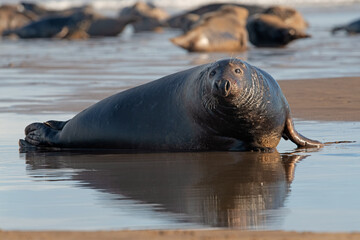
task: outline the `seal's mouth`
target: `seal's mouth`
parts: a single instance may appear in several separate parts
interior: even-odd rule
[[[222,79],[215,81],[213,89],[215,94],[222,97],[228,97],[230,95],[231,89],[231,82],[229,80],[225,79],[222,78]]]

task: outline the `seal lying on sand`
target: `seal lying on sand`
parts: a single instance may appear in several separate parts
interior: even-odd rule
[[[288,25],[284,20],[277,16],[272,14],[258,14],[251,17],[248,21],[246,27],[248,31],[249,37],[250,42],[254,45],[258,47],[283,47],[285,46],[294,40],[304,38],[308,38],[311,36],[300,30]]]
[[[74,7],[66,8],[61,10],[57,10],[49,9],[44,6],[41,4],[34,2],[20,2],[19,5],[23,8],[24,12],[30,13],[35,16],[39,19],[44,17],[57,16],[68,16],[78,12],[87,12],[94,11],[93,7],[90,5],[85,5]]]
[[[4,36],[14,35],[23,38],[43,38],[86,39],[90,37],[115,36],[122,32],[128,23],[136,21],[136,18],[114,18],[104,17],[98,14],[91,12],[79,12],[66,16],[61,16],[63,15],[45,17],[31,23],[21,28],[4,32]]]
[[[324,144],[300,135],[294,128],[289,106],[276,81],[267,73],[243,61],[236,59],[227,59],[199,66],[167,76],[155,81],[118,93],[103,100],[82,111],[73,118],[65,122],[53,121],[31,124],[25,128],[26,140],[20,140],[20,147],[55,148],[93,148],[180,151],[216,150],[225,151],[229,150],[240,151],[254,150],[259,151],[271,151],[277,146],[282,136],[292,141],[300,147],[320,147]]]
[[[184,22],[187,26],[188,22],[187,18],[189,17],[188,14],[194,15],[198,15],[200,17],[205,14],[211,12],[217,11],[218,10],[224,6],[229,5],[231,5],[235,7],[241,7],[247,9],[250,16],[257,13],[262,13],[265,9],[262,7],[257,5],[239,4],[231,2],[228,3],[224,2],[226,3],[217,3],[207,4],[199,7],[171,17],[167,19],[167,23],[169,27],[174,28],[179,28],[184,29]]]
[[[196,23],[192,25],[191,29],[184,34],[180,36],[170,39],[175,44],[189,51],[197,51],[201,52],[206,51],[208,52],[213,51],[242,51],[246,50],[248,36],[245,27],[248,14],[247,9],[230,5],[226,5],[216,11],[212,12],[203,15]]]
[[[116,36],[122,32],[127,25],[128,24],[136,21],[137,19],[133,17],[123,17],[113,18],[100,16],[96,16],[87,28],[83,30],[91,37]]]
[[[301,14],[301,13],[295,9],[287,6],[283,6],[279,5],[277,6],[273,6],[266,9],[263,13],[266,14],[273,15],[278,17],[289,27],[291,27],[299,31],[304,31],[308,28],[309,24],[308,23]]]
[[[29,23],[34,20],[33,16],[24,11],[21,11],[21,6],[19,5],[3,5],[1,6],[0,7],[0,36],[4,30],[5,31],[6,31],[15,29],[23,26]]]
[[[77,32],[80,31],[91,23],[94,17],[93,13],[81,12],[77,12],[68,16],[55,16],[45,17],[37,21],[32,22],[22,28],[16,29],[12,31],[8,31],[4,32],[4,36],[15,35],[21,38],[72,38],[72,35]]]
[[[167,12],[161,8],[157,7],[153,3],[138,1],[134,5],[130,7],[126,7],[121,10],[119,14],[120,17],[129,18],[135,18],[138,20],[132,24],[134,28],[135,32],[150,31],[161,31],[165,25],[165,21],[169,16]]]
[[[339,31],[346,31],[348,35],[355,34],[359,34],[360,32],[360,19],[358,19],[346,25],[336,27],[332,29],[332,34],[334,34]]]

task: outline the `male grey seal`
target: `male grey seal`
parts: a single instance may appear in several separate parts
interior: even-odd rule
[[[91,106],[67,121],[50,121],[43,123],[33,123],[25,128],[26,140],[20,140],[20,146],[24,147],[49,148],[89,148],[112,149],[129,149],[159,151],[203,151],[207,150],[228,151],[272,151],[278,144],[281,138],[290,139],[299,147],[322,147],[322,143],[304,137],[295,130],[288,103],[276,81],[266,72],[238,59],[227,59],[214,62],[169,75],[157,80],[113,95]]]

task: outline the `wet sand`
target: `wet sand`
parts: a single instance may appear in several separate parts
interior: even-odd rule
[[[317,79],[295,80],[282,80],[278,81],[288,101],[294,118],[307,120],[330,121],[360,121],[360,91],[360,77],[344,77],[342,78],[327,78]],[[28,103],[26,106],[20,105],[12,107],[11,111],[32,114],[35,112],[72,112],[77,113],[98,101],[118,92],[111,87],[99,89],[98,87],[96,92],[78,91],[62,96],[63,100],[58,102]],[[8,111],[11,109],[4,109]]]
[[[314,240],[345,240],[360,239],[360,233],[310,233],[306,232],[302,233],[293,232],[275,231],[252,232],[250,231],[226,230],[147,230],[133,231],[125,230],[123,231],[109,231],[87,232],[28,232],[0,231],[0,239],[5,240],[30,240],[34,239],[39,240],[74,240],[78,240],[87,239],[85,240],[100,239],[104,240],[111,239],[124,239],[128,240],[133,239],[146,239],[150,240],[155,239],[159,240],[163,239],[180,240],[184,240],[205,239],[209,240],[214,239],[219,240],[223,239],[230,240],[234,239],[249,240],[274,240],[278,239],[299,240],[309,239]]]
[[[342,78],[332,78],[316,79],[302,80],[278,81],[289,103],[294,117],[309,120],[332,121],[360,121],[360,95],[358,94],[360,91],[360,77],[346,77]]]

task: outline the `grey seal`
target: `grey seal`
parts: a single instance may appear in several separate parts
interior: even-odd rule
[[[174,15],[167,19],[167,23],[169,27],[173,28],[177,28],[186,29],[186,26],[183,24],[187,25],[188,23],[188,14],[197,15],[200,17],[205,14],[216,11],[223,7],[227,5],[231,5],[235,7],[240,7],[244,8],[248,10],[250,16],[257,13],[261,13],[266,9],[258,5],[240,4],[239,4],[231,2],[225,3],[227,2],[223,3],[217,3],[207,4],[191,10],[178,14]]]
[[[276,81],[266,72],[238,59],[225,59],[172,74],[148,83],[113,95],[87,108],[68,121],[50,121],[43,123],[33,123],[25,128],[25,140],[20,140],[20,147],[51,148],[88,148],[111,149],[128,149],[158,151],[252,151],[273,151],[282,137],[292,140],[298,147],[312,147],[319,148],[323,146],[319,141],[308,139],[297,132],[294,127],[288,103]]]
[[[272,14],[257,14],[248,19],[246,27],[248,31],[249,37],[250,42],[257,47],[283,47],[293,41],[297,39],[305,38],[309,38],[310,35],[301,30],[295,28],[287,24],[284,20],[277,16]]]
[[[300,12],[293,8],[286,6],[276,5],[278,6],[273,6],[266,9],[263,13],[273,15],[278,17],[289,27],[291,27],[298,30],[299,31],[305,31],[308,27],[309,25]]]
[[[354,21],[349,23],[349,24],[344,25],[335,27],[332,29],[332,34],[334,34],[338,32],[339,31],[343,31],[348,32],[346,33],[350,35],[355,34],[359,34],[360,32],[360,19],[358,19]]]
[[[2,35],[4,31],[5,32],[13,30],[24,26],[28,24],[36,18],[33,15],[28,12],[24,11],[22,11],[21,5],[3,5],[1,6],[0,7],[0,35]]]
[[[171,39],[173,43],[189,51],[205,52],[218,51],[243,51],[247,49],[248,35],[245,26],[248,15],[248,11],[247,9],[230,5],[226,5],[216,11],[212,12],[203,15],[197,22],[192,25],[191,29],[182,35]]]
[[[92,11],[79,11],[69,15],[49,15],[22,27],[17,29],[5,32],[3,36],[15,35],[21,38],[43,38],[86,39],[90,37],[98,37],[115,36],[119,34],[123,31],[127,24],[134,22],[136,18],[120,18],[122,17],[115,18],[105,17]]]
[[[59,15],[44,17],[36,21],[34,21],[20,28],[10,31],[4,32],[4,36],[12,35],[16,35],[21,38],[27,39],[30,38],[72,38],[72,35],[88,27],[94,18],[94,16],[92,13],[84,12],[77,12],[68,16]]]
[[[163,9],[156,6],[152,3],[145,2],[139,1],[134,4],[134,5],[130,7],[126,7],[121,10],[119,14],[120,17],[131,18],[135,18],[138,20],[132,24],[134,28],[135,32],[152,31],[161,31],[165,25],[165,21],[169,16],[167,12]]]

